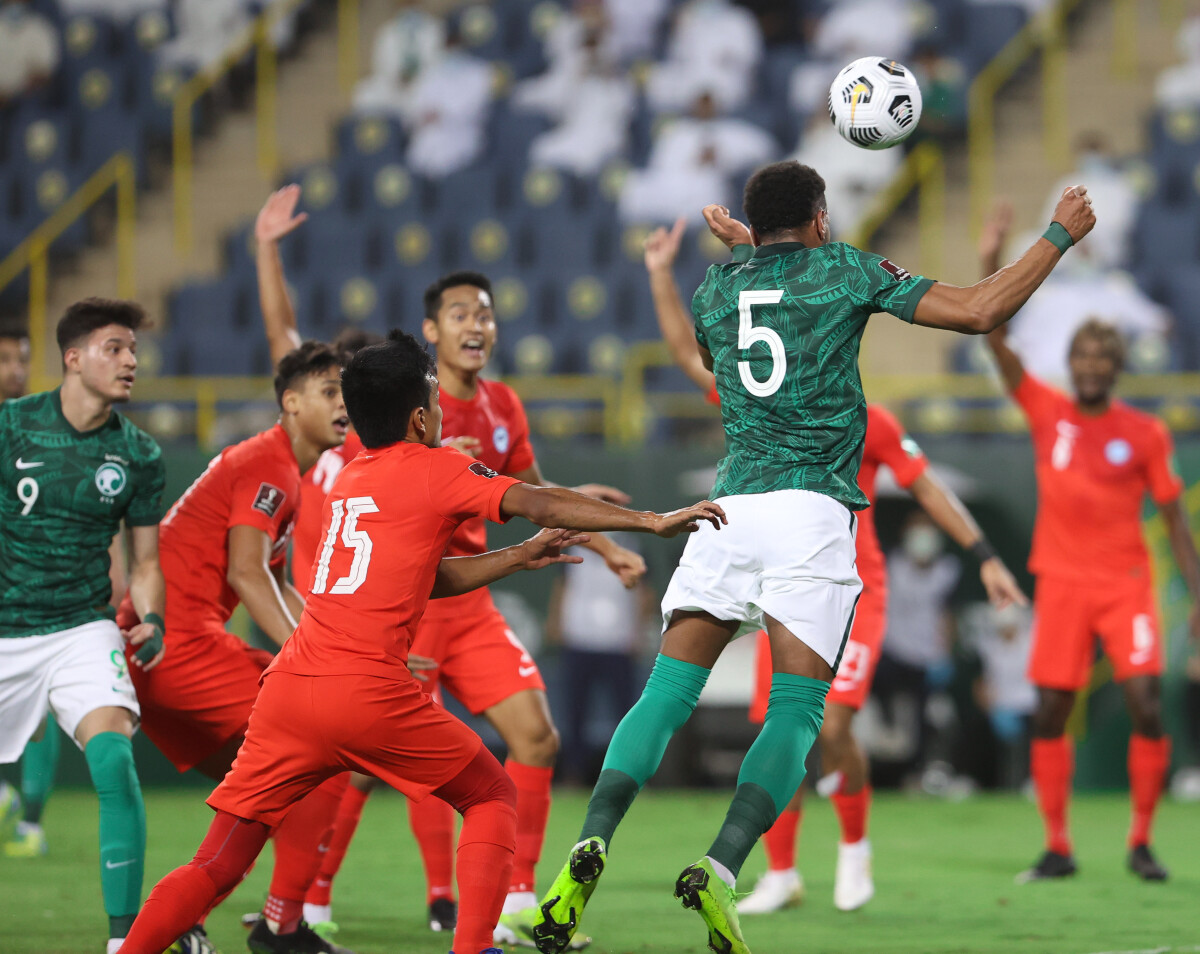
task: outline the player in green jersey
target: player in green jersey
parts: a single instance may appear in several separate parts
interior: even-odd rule
[[[136,372],[136,332],[146,317],[135,302],[86,299],[69,307],[56,329],[63,362],[63,384],[53,391],[7,401],[0,407],[0,536],[5,560],[0,561],[0,763],[14,762],[49,710],[83,751],[99,797],[101,882],[109,926],[108,952],[117,951],[140,906],[145,846],[145,814],[130,743],[140,713],[124,655],[125,641],[139,647],[135,664],[151,669],[161,658],[164,587],[157,557],[157,531],[164,480],[161,452],[155,442],[113,409],[129,399]],[[109,549],[123,522],[130,537],[129,590],[144,622],[122,634],[113,620]]]
[[[542,954],[565,950],[603,870],[611,837],[639,791],[656,769],[670,738],[691,714],[718,655],[734,637],[762,626],[769,634],[774,670],[765,722],[743,763],[728,814],[707,854],[678,875],[674,893],[705,920],[711,949],[729,954],[748,954],[734,906],[735,877],[756,841],[774,822],[803,779],[805,759],[821,727],[825,698],[848,634],[861,585],[855,569],[855,512],[868,504],[856,484],[866,425],[866,407],[857,365],[859,341],[871,314],[885,310],[908,322],[966,333],[987,333],[1009,319],[1048,276],[1066,249],[1090,230],[1095,220],[1084,188],[1066,189],[1048,231],[1019,260],[972,287],[954,287],[911,275],[886,259],[831,240],[823,181],[815,170],[793,161],[766,166],[749,178],[743,198],[749,229],[716,205],[704,209],[709,228],[733,251],[733,263],[712,267],[692,300],[703,364],[715,373],[727,445],[712,496],[727,511],[728,525],[718,534],[702,529],[690,538],[663,601],[664,633],[661,651],[641,697],[615,731],[576,846],[540,908],[533,935]]]

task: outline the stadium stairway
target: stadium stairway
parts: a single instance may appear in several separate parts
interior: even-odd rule
[[[1148,129],[1146,117],[1153,114],[1154,82],[1159,70],[1176,61],[1174,29],[1159,16],[1159,4],[1137,3],[1137,68],[1125,79],[1114,71],[1115,5],[1107,0],[1083,0],[1069,24],[1067,67],[1069,118],[1068,140],[1073,146],[1081,132],[1103,130],[1117,156],[1132,156],[1144,151]],[[1042,80],[1037,60],[1029,61],[1016,80],[1001,90],[995,106],[995,194],[1015,204],[1014,237],[1042,226],[1042,209],[1051,186],[1073,167],[1049,164],[1043,142]],[[953,337],[927,329],[909,329],[894,321],[879,321],[863,341],[864,373],[938,373],[949,367],[947,351],[954,345]],[[968,285],[980,277],[975,238],[971,235],[967,156],[965,145],[948,150],[946,204],[940,272],[932,278]],[[894,220],[875,242],[876,249],[914,272],[926,267],[919,261],[916,207]],[[1010,258],[1023,251],[1014,247],[1007,250]]]
[[[160,327],[165,322],[167,294],[171,287],[188,279],[216,275],[221,265],[222,239],[229,229],[256,211],[276,182],[259,171],[257,163],[255,113],[252,100],[248,109],[224,112],[211,135],[196,139],[194,177],[194,234],[191,253],[179,255],[174,246],[173,194],[170,185],[138,195],[136,246],[137,295]],[[337,19],[331,16],[306,37],[296,55],[279,63],[277,96],[279,165],[281,170],[324,159],[331,155],[333,123],[349,108],[349,94],[340,90],[337,80]],[[49,316],[52,322],[69,303],[87,295],[115,295],[117,270],[115,242],[87,249],[72,267],[58,270],[50,284]],[[360,64],[369,64],[376,29],[393,13],[392,0],[362,0],[360,8]]]

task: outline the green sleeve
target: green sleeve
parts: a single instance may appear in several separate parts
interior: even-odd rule
[[[737,264],[742,264],[750,260],[753,255],[754,250],[754,246],[747,244],[740,244],[733,247],[732,252],[732,261]]]
[[[846,246],[846,266],[854,274],[848,284],[856,295],[872,312],[887,312],[911,324],[918,302],[934,283],[932,279],[914,275],[882,256]]]
[[[138,470],[136,491],[125,514],[125,521],[130,526],[149,526],[157,524],[162,518],[164,513],[162,501],[165,484],[165,466],[160,452],[155,444],[155,454],[147,459]]]

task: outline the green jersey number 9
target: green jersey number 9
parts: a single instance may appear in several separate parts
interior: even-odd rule
[[[21,512],[22,516],[28,515],[39,497],[40,489],[36,480],[31,477],[23,477],[17,482],[16,491],[18,498],[24,505]]]
[[[738,347],[744,351],[757,342],[768,345],[772,361],[771,373],[765,381],[759,381],[753,375],[749,361],[738,361],[738,368],[742,384],[750,394],[762,398],[774,394],[782,385],[786,370],[786,356],[783,340],[774,329],[753,326],[752,306],[757,305],[778,304],[783,298],[783,290],[744,290],[740,293],[738,302],[739,320]]]

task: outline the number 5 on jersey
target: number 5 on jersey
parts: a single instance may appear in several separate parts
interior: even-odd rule
[[[342,544],[354,552],[349,572],[334,583],[329,589],[329,594],[352,594],[362,585],[366,578],[374,544],[366,531],[356,528],[359,515],[380,512],[371,496],[363,496],[336,500],[332,502],[331,520],[318,563],[311,591],[314,595],[325,593],[329,572],[329,567],[340,528]]]
[[[775,393],[783,383],[786,370],[786,355],[783,340],[774,329],[753,326],[752,306],[757,305],[778,304],[783,298],[783,290],[745,290],[740,293],[738,307],[739,316],[738,347],[744,351],[757,342],[768,345],[772,362],[771,373],[765,382],[754,378],[749,361],[739,361],[737,365],[743,385],[749,393],[758,397],[767,397]]]

